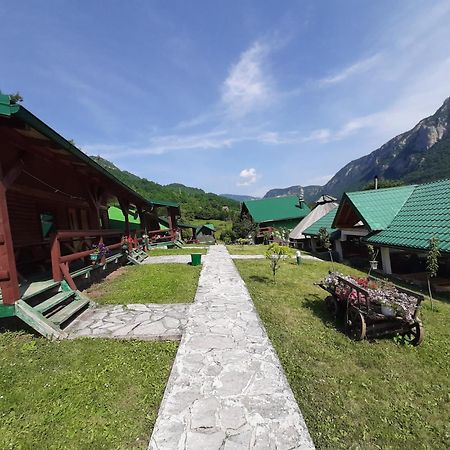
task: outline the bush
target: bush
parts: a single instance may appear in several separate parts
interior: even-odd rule
[[[236,235],[232,230],[226,229],[222,231],[220,235],[220,240],[227,244],[227,245],[233,243],[236,239]]]

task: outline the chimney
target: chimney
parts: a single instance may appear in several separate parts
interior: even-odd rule
[[[379,176],[375,175],[374,180],[374,189],[377,190],[378,188],[378,177]]]

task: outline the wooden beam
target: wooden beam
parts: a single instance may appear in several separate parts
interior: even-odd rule
[[[20,295],[17,271],[10,225],[6,194],[6,189],[2,182],[0,182],[0,233],[3,237],[3,242],[0,246],[0,272],[2,272],[4,277],[0,282],[0,286],[2,293],[2,300],[4,305],[13,304],[20,299]],[[0,167],[0,177],[2,174],[1,165]]]

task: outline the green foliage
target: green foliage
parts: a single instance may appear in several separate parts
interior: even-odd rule
[[[2,332],[0,338],[0,449],[63,449],[68,450],[91,449],[143,449],[148,447],[148,439],[155,422],[164,390],[177,350],[177,342],[165,342],[121,341],[102,339],[79,339],[74,341],[64,340],[56,342],[22,333],[10,333]]]
[[[265,253],[265,257],[269,260],[270,266],[273,276],[273,281],[275,282],[276,273],[280,267],[283,260],[284,260],[288,257],[293,255],[292,249],[286,246],[277,243],[270,244]]]
[[[424,152],[420,152],[415,159],[419,161],[418,166],[415,170],[411,170],[404,178],[405,182],[410,183],[420,183],[434,181],[450,177],[450,137],[447,138],[440,141]]]
[[[222,231],[219,236],[220,240],[224,242],[226,245],[230,244],[236,240],[236,235],[233,230],[227,229],[226,229]]]
[[[426,264],[427,278],[427,282],[431,307],[433,309],[433,301],[431,285],[430,278],[436,277],[437,273],[439,269],[439,259],[440,255],[439,246],[439,238],[433,234],[429,241],[429,247],[427,255]]]
[[[377,255],[377,253],[374,248],[371,244],[368,244],[367,247],[369,255],[370,261],[374,261],[376,259]]]
[[[405,182],[401,180],[380,179],[378,181],[378,188],[388,188],[401,186],[405,184]],[[372,190],[375,188],[374,181],[372,180],[363,187],[362,190]]]
[[[127,171],[121,170],[110,162],[98,156],[91,156],[91,158],[111,173],[121,181],[144,197],[150,199],[174,201],[180,204],[182,215],[182,221],[189,222],[196,218],[205,221],[212,219],[223,220],[229,220],[233,213],[237,213],[239,209],[239,203],[212,193],[207,193],[200,189],[185,186],[181,184],[175,184],[161,185],[145,178],[141,178]]]
[[[426,270],[430,277],[436,277],[439,267],[439,259],[440,255],[439,246],[439,238],[433,234],[429,241],[429,249],[427,254],[426,265]]]
[[[314,284],[328,274],[328,264],[317,261],[303,261],[300,274],[296,264],[286,264],[278,274],[276,284],[268,283],[266,261],[235,261],[248,288],[260,317],[275,348],[317,449],[352,449],[449,448],[450,426],[450,413],[448,391],[448,376],[450,369],[449,347],[450,331],[448,324],[450,305],[448,301],[438,301],[439,308],[432,312],[426,304],[421,309],[426,338],[420,347],[400,346],[391,338],[378,338],[375,342],[365,341],[356,342],[349,339],[331,319],[324,300],[328,294]],[[364,273],[336,263],[338,272],[363,277]]]
[[[156,264],[127,267],[122,269],[122,273],[109,280],[107,279],[100,283],[92,286],[87,292],[88,296],[98,304],[115,304],[148,303],[150,298],[151,303],[185,303],[189,301],[193,301],[197,287],[200,270],[200,266],[194,266],[175,264]]]
[[[276,228],[273,233],[275,237],[276,237],[282,241],[283,242],[289,242],[289,237],[290,231],[288,228],[282,227],[278,227],[280,228]]]
[[[329,234],[326,228],[327,227],[320,227],[318,237],[319,245],[324,248],[328,251],[330,251],[331,247],[331,243]]]
[[[241,217],[237,217],[233,223],[232,230],[238,238],[242,238],[245,239],[250,237],[254,237],[256,231],[257,225],[253,223],[250,219],[245,216]]]

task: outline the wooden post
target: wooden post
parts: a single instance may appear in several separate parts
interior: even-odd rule
[[[119,199],[119,204],[125,219],[125,228],[124,232],[126,236],[130,237],[130,233],[129,216],[128,218],[129,210],[129,202],[124,200]]]
[[[0,273],[1,271],[0,285],[2,293],[2,300],[4,305],[13,304],[20,299],[20,295],[17,271],[10,225],[5,186],[2,179],[0,183]]]
[[[52,275],[54,281],[62,281],[63,277],[63,274],[60,267],[60,257],[61,259],[60,243],[56,233],[52,236],[51,249],[51,255]]]
[[[392,274],[391,262],[390,255],[390,251],[388,247],[381,247],[381,252],[382,264],[383,272],[387,274]]]

